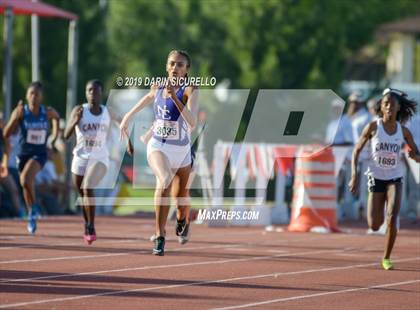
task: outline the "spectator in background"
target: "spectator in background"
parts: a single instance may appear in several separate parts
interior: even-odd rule
[[[8,165],[7,165],[9,153],[9,148],[8,139],[4,137],[3,132],[3,115],[1,115],[0,118],[1,118],[0,125],[0,177],[4,177],[8,175]]]
[[[11,179],[8,184],[10,187],[11,195],[13,199],[17,199],[17,202],[12,202],[15,204],[17,203],[19,206],[19,217],[24,218],[26,215],[26,210],[24,202],[23,194],[19,179],[19,172],[17,166],[17,156],[20,151],[19,136],[20,138],[20,130],[18,127],[15,132],[11,134],[9,138],[10,150],[8,164],[9,175]]]
[[[366,109],[364,105],[362,94],[359,92],[352,92],[348,98],[348,102],[349,106],[348,109],[347,114],[352,124],[353,136],[353,141],[358,141],[359,137],[360,137],[364,127],[369,123],[372,117]]]
[[[18,126],[13,133],[12,133],[8,139],[10,146],[10,150],[8,162],[8,167],[9,173],[13,178],[15,180],[17,188],[18,187],[20,187],[19,182],[19,174],[17,166],[17,157],[20,151],[19,136],[20,138],[20,130]],[[20,190],[21,199],[23,202],[23,198],[22,194],[21,189]]]
[[[63,201],[64,194],[67,189],[66,185],[58,179],[58,177],[53,160],[54,155],[54,151],[52,149],[48,149],[47,154],[47,160],[44,166],[36,176],[35,180],[37,196],[40,203],[41,208],[46,214],[53,215],[60,215],[65,213]]]
[[[331,119],[327,127],[325,142],[330,145],[337,146],[349,146],[353,145],[352,123],[346,114],[343,114],[345,103],[339,99],[334,99],[331,103],[331,113],[330,115]],[[348,216],[350,212],[352,197],[350,193],[346,189],[346,185],[350,179],[350,174],[349,172],[351,155],[351,151],[350,149],[338,174],[337,179],[337,200],[339,207],[338,215],[340,219],[345,216]]]
[[[59,127],[57,139],[52,150],[53,151],[52,156],[52,160],[54,164],[58,179],[61,181],[64,181],[66,169],[65,164],[65,159],[66,143],[64,140],[63,135],[65,127],[65,120],[60,118],[59,123]]]
[[[344,102],[338,99],[334,99],[331,103],[331,119],[327,127],[325,142],[332,145],[353,145],[353,141],[352,126],[351,122],[347,115],[342,113],[344,109]]]
[[[363,130],[368,123],[372,120],[372,117],[367,110],[364,105],[364,101],[361,93],[357,91],[350,94],[348,98],[348,102],[349,106],[348,109],[347,114],[352,124],[353,137],[353,141],[358,141],[361,135]],[[360,175],[359,187],[355,194],[357,199],[354,203],[354,207],[358,209],[359,213],[359,218],[366,218],[367,194],[367,189],[365,185],[367,181],[367,177],[365,174],[368,168],[369,152],[368,147],[364,147],[359,156],[359,161],[358,163],[359,167],[358,171]]]
[[[98,198],[96,202],[96,214],[101,215],[113,215],[113,207],[121,187],[120,176],[120,172],[119,165],[121,162],[119,144],[119,128],[111,121],[109,128],[108,134],[106,139],[106,143],[109,154],[109,167],[107,172],[104,176],[101,181],[105,188],[101,188],[99,187],[94,189],[95,195]],[[113,188],[109,188],[109,185],[113,184],[114,179],[118,181],[114,184]]]
[[[370,113],[371,117],[372,120],[377,119],[377,99],[376,101],[373,97],[372,99],[368,100],[367,104],[368,112]]]
[[[1,164],[0,173],[0,186],[3,192],[1,195],[1,200],[0,204],[2,207],[2,212],[3,216],[19,217],[23,215],[20,210],[20,206],[19,197],[20,196],[19,189],[13,175],[15,169],[17,171],[16,167],[11,167],[9,163],[14,155],[12,151],[12,144],[10,143],[12,139],[5,139],[3,135],[3,115],[4,114],[0,113],[0,166]]]
[[[407,173],[407,193],[408,207],[407,214],[410,219],[415,220],[420,216],[420,185],[416,181],[413,175],[413,173],[410,169]],[[420,146],[420,111],[417,111],[416,115],[411,118],[407,123],[406,126],[410,131],[413,137],[414,142],[418,146]],[[417,171],[420,169],[419,164],[417,164]]]
[[[9,148],[7,139],[3,136],[3,127],[1,123],[0,130],[0,185],[2,185],[2,180],[8,176],[8,166],[7,168],[8,154]],[[0,215],[5,214],[6,214],[5,209],[7,205],[5,202],[4,196],[0,191]]]

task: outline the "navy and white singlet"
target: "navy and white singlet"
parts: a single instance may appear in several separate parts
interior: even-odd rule
[[[191,164],[190,130],[187,123],[186,123],[172,98],[162,98],[164,87],[158,89],[153,106],[154,110],[155,119],[153,127],[153,136],[149,141],[147,147],[147,156],[148,156],[155,151],[161,151],[167,158],[171,168],[176,169],[187,166]],[[177,97],[182,103],[185,90],[185,86],[179,88],[176,94]]]
[[[49,122],[45,106],[40,106],[38,115],[36,116],[31,112],[28,105],[24,105],[24,115],[22,120],[20,123],[20,137],[19,142],[20,148],[20,152],[17,156],[42,155],[46,155],[47,151],[47,141],[49,126]]]
[[[186,123],[172,98],[162,98],[164,87],[158,89],[153,106],[154,110],[155,121],[154,123],[153,138],[160,142],[172,145],[184,146],[190,144],[190,135],[187,123]],[[177,98],[182,102],[185,90],[185,86],[181,86],[176,93]]]

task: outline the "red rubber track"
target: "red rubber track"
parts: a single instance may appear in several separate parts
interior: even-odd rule
[[[37,235],[31,236],[26,233],[26,223],[18,220],[0,220],[0,308],[39,309],[211,309],[219,308],[243,309],[420,309],[420,230],[417,225],[403,222],[392,257],[395,267],[393,271],[383,271],[379,264],[383,252],[384,236],[365,235],[365,226],[352,224],[341,225],[348,233],[331,234],[268,232],[258,227],[210,228],[204,225],[192,225],[190,242],[185,245],[178,244],[174,234],[174,222],[169,223],[165,257],[158,257],[151,255],[152,243],[148,240],[153,231],[153,220],[134,217],[98,217],[96,228],[99,240],[90,246],[84,244],[82,238],[82,219],[78,217],[51,217],[39,220]]]

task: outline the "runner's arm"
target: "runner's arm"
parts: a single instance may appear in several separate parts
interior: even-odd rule
[[[128,130],[128,125],[134,115],[152,103],[154,99],[157,87],[153,85],[148,93],[137,102],[134,106],[123,118],[120,125],[120,138],[126,137],[128,138],[129,137]]]
[[[3,177],[7,177],[8,173],[8,164],[10,148],[10,144],[8,140],[8,139],[3,136],[0,138],[1,139],[3,139],[3,143],[4,147],[3,157],[0,160],[1,160],[0,164],[1,166],[0,173],[0,177],[5,178]],[[3,135],[3,133],[0,129],[0,134]]]
[[[80,120],[80,119],[82,116],[83,110],[83,106],[79,105],[80,106],[75,106],[72,111],[70,117],[70,119],[67,124],[63,134],[63,138],[67,140],[68,139],[70,138],[73,133],[76,126]]]
[[[420,154],[417,146],[414,141],[411,133],[409,129],[403,126],[402,125],[403,130],[403,134],[404,138],[408,145],[410,149],[409,153],[409,157],[416,161],[416,162],[420,162]]]
[[[52,130],[51,137],[52,135],[51,145],[54,149],[54,145],[58,137],[59,131],[59,115],[57,111],[53,108],[52,107],[48,107],[47,110],[47,116],[51,121],[52,126]]]
[[[149,140],[150,140],[153,135],[153,131],[154,125],[153,123],[149,129],[148,129],[146,133],[141,136],[140,135],[140,140],[145,144],[147,144]]]
[[[360,153],[365,145],[372,135],[372,134],[376,129],[376,122],[372,122],[367,125],[364,128],[361,136],[356,144],[352,154],[351,172],[351,179],[349,183],[349,187],[351,192],[354,194],[356,193],[357,189],[358,178],[357,177],[358,174],[357,167],[358,160]]]
[[[177,97],[173,88],[170,90],[172,99],[175,103],[182,116],[188,125],[191,131],[196,127],[197,121],[197,108],[198,90],[197,88],[189,87],[185,90],[189,92],[187,102],[185,106],[183,104]]]
[[[19,123],[23,118],[23,102],[19,101],[18,105],[13,111],[11,115],[11,117],[9,121],[4,128],[4,136],[6,139],[10,137],[16,130],[19,125]]]

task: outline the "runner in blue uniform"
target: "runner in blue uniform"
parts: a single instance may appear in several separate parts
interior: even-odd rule
[[[58,135],[59,116],[56,110],[51,107],[46,107],[41,104],[43,97],[43,87],[40,81],[36,81],[31,83],[27,89],[26,96],[27,103],[25,106],[21,100],[14,110],[9,121],[4,130],[4,134],[7,139],[20,126],[20,137],[19,141],[20,147],[20,151],[17,157],[17,167],[19,171],[20,181],[23,191],[25,203],[28,213],[28,221],[27,228],[30,233],[34,234],[37,228],[36,222],[38,214],[38,206],[36,205],[35,184],[35,176],[42,168],[47,160],[47,140],[51,121],[52,137],[51,144],[53,147]]]
[[[189,224],[187,216],[189,212],[189,190],[187,185],[191,171],[191,141],[190,134],[197,122],[197,101],[198,91],[195,87],[178,84],[166,83],[165,86],[154,85],[146,96],[142,98],[124,117],[120,127],[122,137],[128,138],[128,125],[133,115],[148,105],[153,104],[155,119],[152,138],[147,143],[147,156],[149,164],[156,177],[155,203],[156,219],[156,238],[153,254],[163,256],[165,243],[165,227],[170,205],[169,200],[172,180],[176,174],[179,178],[179,189],[177,194],[178,206],[176,233],[179,236],[187,237]],[[169,53],[166,66],[169,80],[186,77],[191,64],[190,56],[184,51],[174,50]]]

